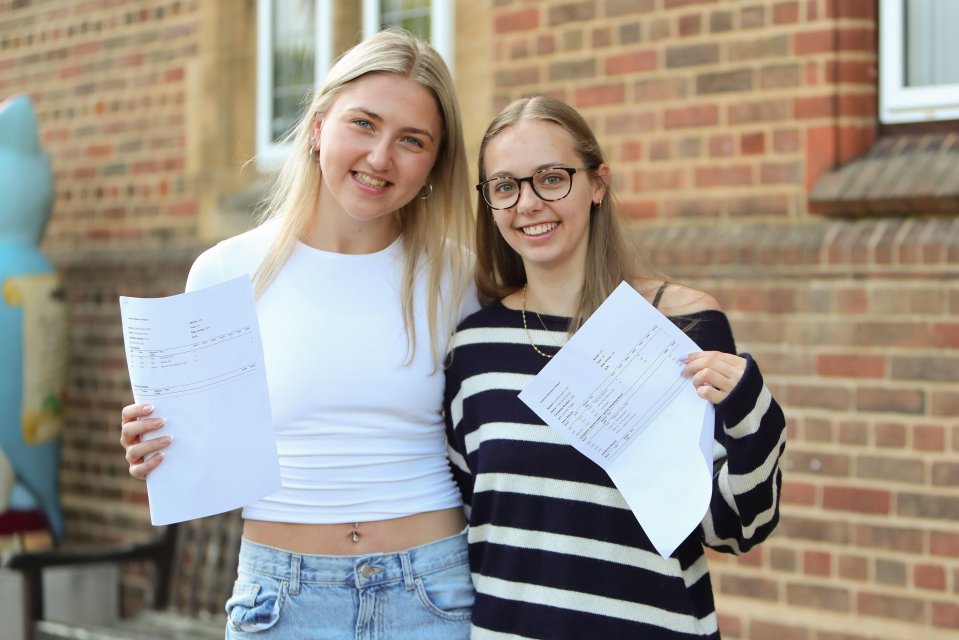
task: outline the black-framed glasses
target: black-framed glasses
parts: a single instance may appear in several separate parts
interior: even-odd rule
[[[536,196],[545,201],[555,201],[566,197],[571,192],[572,176],[584,168],[558,167],[551,167],[540,170],[529,176],[520,178],[506,176],[493,178],[476,185],[476,189],[480,192],[488,205],[495,210],[509,209],[517,204],[521,193],[522,183],[528,182]]]

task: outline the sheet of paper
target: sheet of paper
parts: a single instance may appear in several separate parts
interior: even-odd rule
[[[246,505],[280,489],[280,475],[262,349],[251,284],[246,275],[206,288],[165,298],[119,297],[127,362],[135,401],[154,405],[153,415],[167,419],[159,434],[174,437],[162,464],[146,478],[152,524],[161,525],[225,512]]]
[[[706,514],[712,491],[712,454],[714,405],[699,397],[689,379],[682,376],[682,358],[700,347],[624,281],[518,396],[566,441],[605,470],[623,496],[659,554],[667,558],[695,528]]]

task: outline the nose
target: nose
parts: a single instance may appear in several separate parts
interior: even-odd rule
[[[369,150],[367,156],[367,160],[372,168],[381,171],[389,169],[392,161],[392,146],[389,140],[384,137],[373,139],[372,145]]]
[[[519,188],[520,192],[516,206],[517,212],[529,212],[538,210],[541,206],[543,202],[533,189],[531,181],[520,182]]]

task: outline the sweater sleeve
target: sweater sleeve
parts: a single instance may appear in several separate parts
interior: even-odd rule
[[[743,353],[747,363],[743,377],[727,398],[716,406],[716,419],[713,450],[714,465],[713,492],[709,508],[700,525],[701,540],[706,545],[720,551],[738,554],[744,553],[767,538],[778,524],[782,476],[779,464],[785,449],[786,427],[783,412],[765,385],[757,362],[747,353]],[[717,350],[735,353],[735,346],[728,320],[722,313],[714,312],[710,317],[701,319],[688,333],[705,350]]]
[[[721,551],[741,554],[767,538],[778,524],[782,476],[779,464],[785,449],[786,429],[784,414],[764,383],[757,364],[749,354],[742,354],[747,360],[747,367],[742,379],[730,395],[716,407],[717,421],[714,445],[714,467],[713,494],[710,505],[701,525],[704,544]]]

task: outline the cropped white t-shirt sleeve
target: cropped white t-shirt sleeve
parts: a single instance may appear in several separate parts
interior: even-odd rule
[[[195,261],[191,268],[187,278],[185,290],[192,291],[219,283],[241,275],[253,276],[275,239],[281,223],[281,219],[273,219],[249,231],[222,241],[202,253]]]
[[[189,292],[219,283],[225,280],[222,273],[222,269],[219,257],[219,244],[202,253],[194,262],[189,272],[186,282],[185,291]]]

